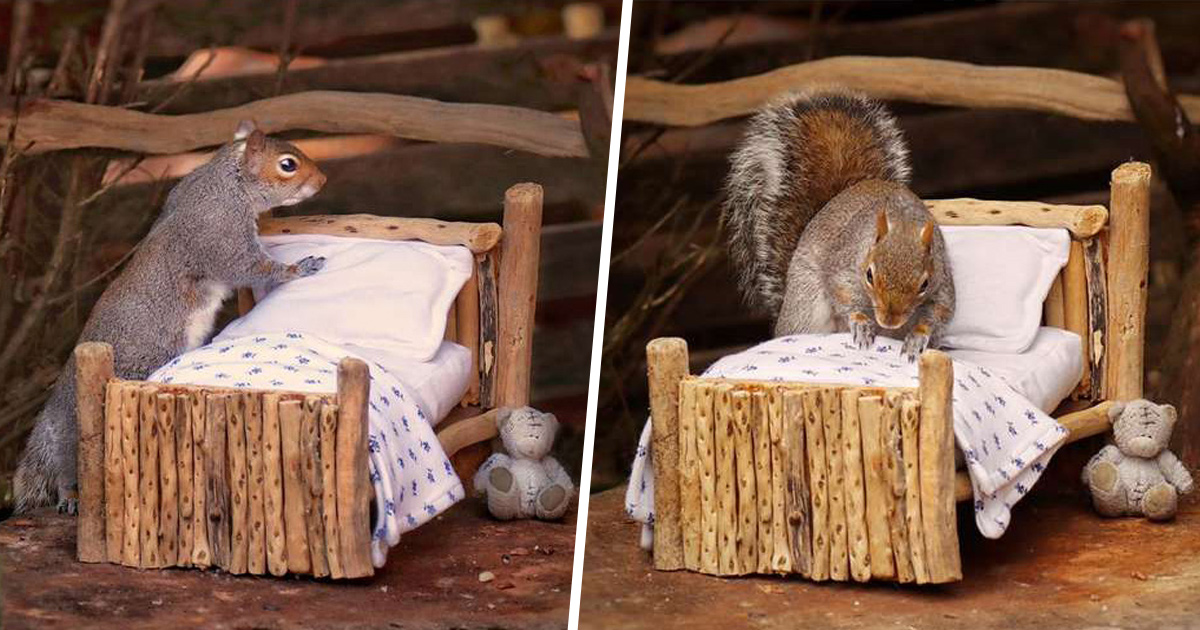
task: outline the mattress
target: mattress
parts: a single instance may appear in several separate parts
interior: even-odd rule
[[[408,387],[414,400],[435,427],[459,404],[470,383],[472,364],[470,351],[456,343],[444,341],[430,360],[421,361],[379,349],[348,344],[343,345],[346,350],[385,369]]]
[[[1052,412],[1075,388],[1083,374],[1082,342],[1079,336],[1071,332],[1051,327],[1041,327],[1031,345],[1025,352],[1012,354],[987,352],[972,350],[948,350],[948,355],[957,360],[966,361],[990,370],[1002,378],[1015,390],[1046,413]]]

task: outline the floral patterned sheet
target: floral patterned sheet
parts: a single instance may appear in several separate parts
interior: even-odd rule
[[[371,378],[369,409],[369,468],[376,498],[372,548],[373,565],[383,567],[389,547],[398,544],[401,534],[428,522],[462,498],[464,489],[437,439],[429,419],[414,400],[409,388],[377,363],[367,360]],[[354,354],[312,335],[292,332],[260,335],[218,341],[185,353],[156,371],[148,380],[160,382],[256,389],[275,389],[320,393],[335,393],[338,361]]]
[[[999,538],[1009,525],[1012,507],[1028,493],[1067,436],[1067,430],[988,369],[966,361],[954,360],[953,408],[955,440],[962,451],[974,491],[974,505],[977,527],[988,538]],[[900,341],[879,337],[872,348],[861,350],[852,345],[849,333],[826,335],[795,335],[778,338],[716,361],[703,376],[744,379],[880,386],[915,387],[918,383],[918,367],[900,357]],[[627,515],[646,524],[642,544],[649,547],[648,529],[653,525],[653,472],[649,421],[639,443],[626,496]]]

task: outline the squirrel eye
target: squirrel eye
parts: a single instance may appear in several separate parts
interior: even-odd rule
[[[289,156],[279,159],[278,165],[281,172],[289,174],[295,173],[298,167],[297,161],[293,158]]]
[[[873,265],[866,270],[865,278],[868,285],[872,285],[874,280],[873,275]]]

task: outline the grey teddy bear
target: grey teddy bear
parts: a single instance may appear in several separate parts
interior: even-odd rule
[[[561,518],[567,510],[574,493],[574,485],[569,475],[553,457],[549,456],[559,426],[556,416],[528,407],[512,410],[504,409],[497,417],[497,425],[504,452],[496,452],[483,465],[475,475],[473,484],[477,494],[486,496],[489,512],[498,519],[531,518],[550,520]]]
[[[1193,490],[1193,479],[1182,463],[1167,447],[1177,416],[1176,410],[1170,405],[1157,405],[1149,401],[1140,399],[1125,403],[1115,403],[1108,412],[1113,428],[1113,444],[1107,445],[1088,462],[1083,471],[1082,480],[1091,492],[1095,509],[1103,516],[1143,515],[1152,520],[1167,520],[1175,515],[1179,497]]]

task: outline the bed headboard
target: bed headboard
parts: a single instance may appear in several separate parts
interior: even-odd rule
[[[1044,305],[1044,324],[1076,332],[1083,340],[1084,376],[1071,397],[1082,401],[1127,400],[1143,396],[1143,362],[1149,252],[1149,189],[1152,171],[1146,163],[1128,162],[1112,171],[1109,208],[1099,205],[1066,205],[1035,202],[985,201],[973,199],[926,200],[936,219],[943,225],[1017,225],[1068,229],[1072,239],[1069,260],[1051,288]]]
[[[390,240],[417,240],[438,245],[461,245],[473,252],[476,262],[473,275],[463,287],[449,313],[445,337],[470,349],[474,366],[471,384],[461,404],[489,409],[500,406],[523,406],[529,402],[532,337],[538,281],[543,190],[537,183],[521,183],[505,191],[503,224],[440,221],[435,219],[384,217],[364,214],[264,217],[259,220],[260,235],[314,234]],[[240,290],[238,296],[239,313],[244,314],[255,304],[250,290]]]

